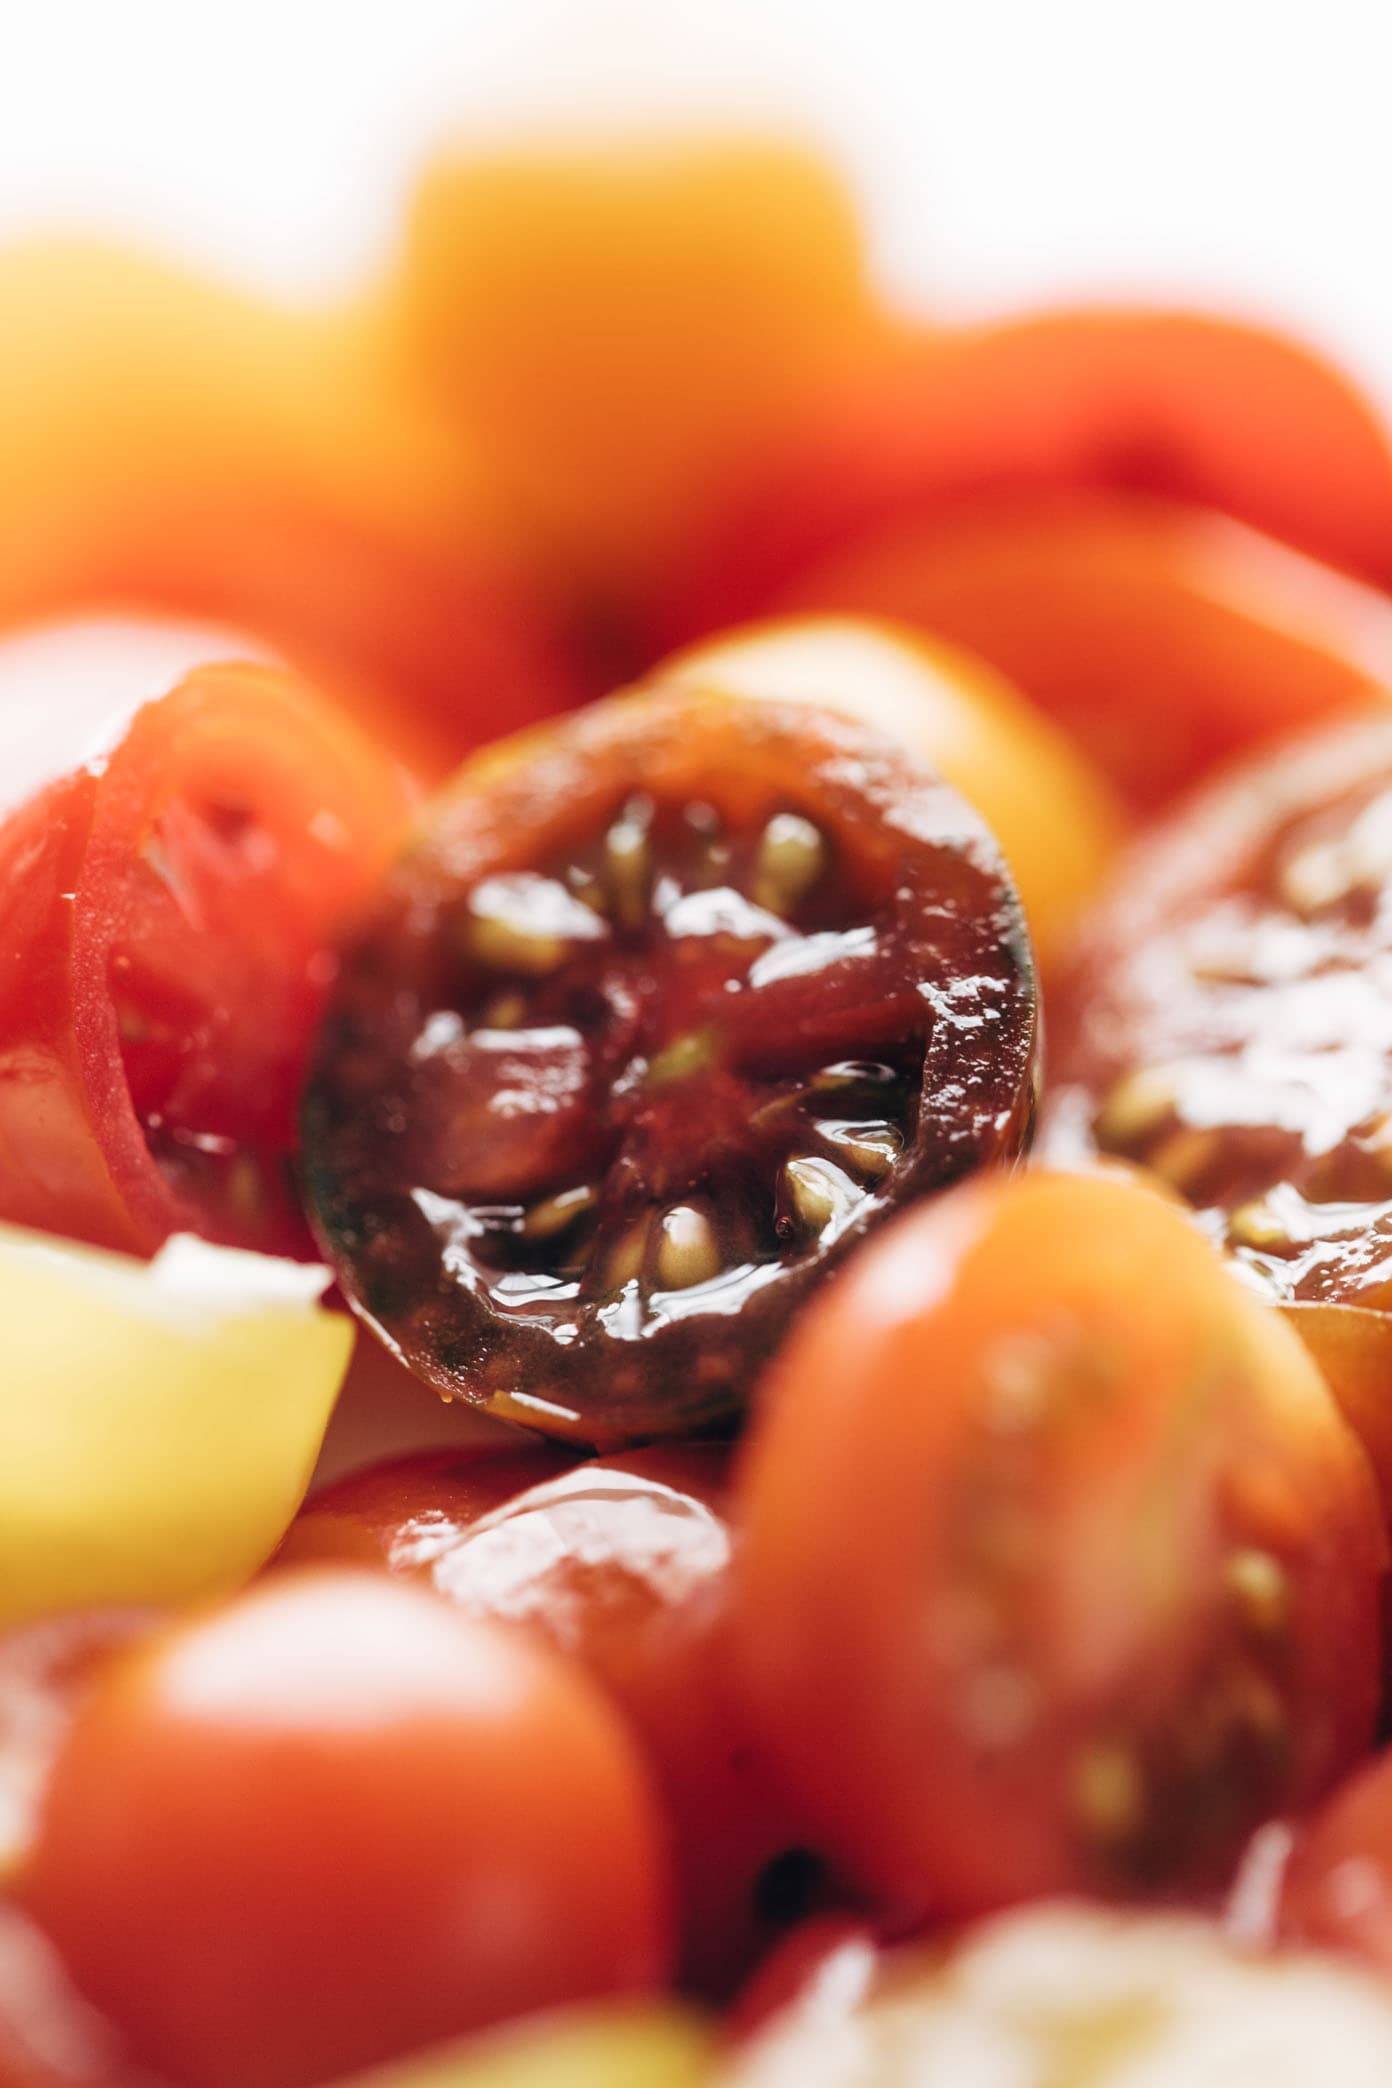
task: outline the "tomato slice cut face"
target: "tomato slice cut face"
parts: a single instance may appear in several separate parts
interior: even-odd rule
[[[320,1039],[303,1122],[310,1208],[346,1291],[409,1363],[440,1390],[574,1440],[603,1445],[679,1432],[729,1417],[803,1291],[894,1206],[1023,1149],[1032,1124],[1036,1024],[1033,973],[1015,896],[994,844],[960,799],[897,749],[830,715],[672,692],[611,701],[466,768],[388,882],[370,925],[347,953]]]
[[[1392,1309],[1392,723],[1380,719],[1323,732],[1236,773],[1161,827],[1122,878],[1092,932],[1069,995],[1045,1137],[1050,1156],[1070,1161],[1099,1152],[1151,1168],[1196,1207],[1205,1228],[1263,1290],[1285,1302]]]

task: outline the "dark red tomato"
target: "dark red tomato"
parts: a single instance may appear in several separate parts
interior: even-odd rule
[[[731,1538],[727,1520],[727,1452],[714,1444],[656,1448],[561,1469],[555,1452],[445,1454],[402,1460],[348,1478],[311,1500],[292,1527],[280,1556],[287,1561],[369,1557],[423,1579],[471,1614],[516,1622],[585,1664],[628,1716],[643,1742],[674,1826],[687,1981],[706,1992],[728,1993],[762,1948],[818,1896],[823,1883],[816,1857],[799,1843],[792,1809],[756,1757],[741,1714],[730,1665]],[[540,1480],[506,1500],[500,1482],[530,1461]]]
[[[1385,1971],[1392,1971],[1392,1758],[1385,1753],[1343,1784],[1297,1837],[1285,1872],[1280,1914],[1281,1929],[1288,1937],[1347,1951],[1369,1959]]]
[[[1035,1048],[1034,985],[1015,895],[994,845],[961,801],[902,752],[848,722],[808,711],[674,692],[611,701],[466,767],[388,881],[372,921],[347,953],[320,1040],[303,1123],[307,1181],[319,1235],[349,1296],[413,1367],[444,1393],[600,1447],[689,1430],[729,1416],[802,1295],[894,1206],[1023,1149],[1031,1126]]]
[[[0,1903],[0,2088],[161,2088],[151,2075],[136,2067],[114,2029],[80,1996],[48,1939],[14,1906]]]
[[[1069,1162],[1098,1152],[1141,1164],[1183,1195],[1256,1286],[1281,1301],[1392,1308],[1392,718],[1329,730],[1236,773],[1175,814],[1124,868],[1086,943],[1058,1035],[1045,1149]]]
[[[850,1914],[820,1914],[798,1925],[767,1957],[738,1998],[727,2019],[727,2029],[736,2040],[752,2036],[796,2003],[801,2015],[823,2004],[838,2016],[855,2009],[870,1991],[880,1963],[881,1945],[874,1929],[863,1919]]]
[[[371,1573],[326,1570],[274,1577],[224,1607],[182,1624],[114,1664],[84,1703],[51,1772],[40,1831],[20,1882],[21,1897],[62,1953],[81,1991],[118,2026],[142,2061],[188,2088],[305,2088],[518,2013],[660,1985],[667,1966],[667,1884],[660,1825],[629,1741],[614,1713],[578,1670],[509,1633],[469,1620],[427,1594]]]
[[[804,1316],[766,1380],[740,1487],[743,1543],[737,1607],[744,1687],[765,1744],[785,1766],[828,1847],[891,1912],[965,1914],[1050,1891],[1170,1891],[1217,1882],[1263,1818],[1311,1802],[1369,1746],[1381,1696],[1383,1530],[1373,1478],[1312,1362],[1288,1326],[1236,1280],[1176,1204],[1127,1179],[1036,1174],[967,1185],[888,1231]]]
[[[1223,511],[1338,567],[1384,583],[1392,574],[1392,447],[1378,414],[1345,374],[1292,339],[1211,315],[1143,308],[1081,308],[1040,312],[979,327],[915,334],[870,360],[807,416],[801,436],[756,462],[745,483],[729,491],[684,570],[676,571],[657,635],[667,645],[768,611],[789,584],[814,564],[887,525],[930,520],[973,496],[1087,489],[1149,494]]]
[[[404,784],[376,747],[292,677],[274,667],[234,664],[198,669],[169,694],[139,710],[112,754],[42,791],[0,829],[0,1217],[144,1254],[175,1230],[193,1230],[235,1244],[298,1252],[306,1238],[290,1176],[295,1108],[309,1042],[333,974],[332,939],[397,843],[408,805]]]
[[[157,1613],[136,1608],[69,1612],[27,1625],[0,1639],[0,1881],[21,1864],[31,1838],[48,1770],[86,1690],[114,1654],[154,1627]]]

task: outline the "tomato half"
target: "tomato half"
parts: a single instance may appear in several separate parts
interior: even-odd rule
[[[1013,890],[994,845],[961,800],[889,743],[831,715],[674,692],[613,701],[481,758],[438,802],[344,961],[320,1037],[304,1117],[305,1170],[315,1225],[347,1293],[401,1355],[443,1393],[600,1447],[726,1419],[805,1291],[895,1205],[1020,1151],[1031,1126],[1035,1032],[1033,975]]]
[[[180,1229],[263,1249],[302,1251],[306,1240],[288,1169],[306,1048],[334,971],[332,940],[395,846],[409,805],[404,784],[376,747],[290,676],[272,667],[230,664],[196,670],[168,695],[140,709],[112,754],[50,786],[0,826],[0,1217],[140,1254]]]
[[[918,334],[872,357],[805,416],[800,436],[755,459],[667,591],[659,639],[667,645],[767,611],[799,573],[873,530],[937,515],[975,495],[1087,488],[1143,493],[1221,510],[1334,565],[1382,583],[1392,574],[1392,445],[1379,415],[1343,372],[1299,343],[1258,327],[1200,314],[1164,309],[1085,307],[1040,312],[978,327]]]
[[[1392,1308],[1392,989],[1387,978],[1392,935],[1392,718],[1331,729],[1240,771],[1173,815],[1123,869],[1090,933],[1070,993],[1061,998],[1046,1148],[1062,1160],[1100,1152],[1148,1167],[1194,1204],[1203,1224],[1263,1290],[1282,1301]]]
[[[1381,1695],[1383,1536],[1377,1495],[1363,1456],[1297,1337],[1234,1278],[1176,1205],[1127,1180],[1039,1174],[966,1185],[887,1232],[802,1319],[765,1382],[740,1489],[744,1551],[738,1605],[744,1685],[765,1742],[792,1778],[828,1846],[889,1909],[963,1914],[1048,1891],[1171,1891],[1220,1879],[1261,1819],[1310,1802],[1369,1745]]]
[[[1315,1952],[1289,1952],[1265,1959],[1236,1951],[1208,1921],[1168,1914],[1117,1914],[1071,1902],[1051,1902],[982,1924],[951,1944],[907,1946],[872,1957],[853,1941],[825,1960],[803,1991],[730,2065],[727,2088],[925,2088],[928,2083],[1010,2084],[1010,2088],[1215,2088],[1306,2088],[1334,2063],[1340,2088],[1380,2088],[1392,2066],[1392,2003],[1383,1984]]]
[[[220,1610],[187,1621],[112,1665],[83,1704],[51,1771],[38,1835],[21,1881],[22,1899],[57,1945],[83,1993],[107,2013],[151,2069],[191,2088],[304,2088],[520,2012],[657,1986],[666,1968],[666,1883],[659,1825],[626,1734],[583,1675],[520,1638],[465,1618],[421,1591],[347,1569],[275,1577]]]
[[[1387,704],[1392,681],[1392,609],[1381,595],[1232,520],[1200,510],[1128,495],[1093,493],[979,503],[950,517],[872,535],[798,577],[785,598],[788,609],[828,608],[897,616],[980,654],[1060,724],[1136,808],[1150,812],[1209,771],[1256,745],[1318,723],[1329,714]]]
[[[289,1532],[280,1557],[291,1563],[330,1558],[372,1560],[420,1578],[473,1615],[515,1622],[585,1664],[628,1716],[644,1745],[674,1830],[686,1981],[708,1993],[728,1993],[765,1945],[820,1894],[823,1879],[816,1856],[800,1844],[791,1809],[755,1754],[731,1674],[730,1611],[732,1540],[727,1517],[727,1450],[711,1444],[656,1448],[578,1465],[547,1448],[445,1453],[391,1462],[349,1477],[310,1500]]]

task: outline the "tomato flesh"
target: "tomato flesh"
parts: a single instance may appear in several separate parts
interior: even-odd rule
[[[1031,1127],[1035,1036],[1033,978],[1013,891],[996,852],[965,806],[904,754],[834,717],[677,693],[611,702],[464,773],[394,874],[366,931],[348,952],[320,1039],[304,1120],[307,1182],[318,1231],[346,1290],[407,1361],[440,1391],[594,1445],[688,1430],[729,1417],[800,1295],[895,1205],[1023,1149]]]
[[[1239,772],[1161,826],[1119,882],[1093,929],[1068,996],[1045,1135],[1045,1151],[1067,1161],[1099,1153],[1147,1166],[1195,1206],[1203,1226],[1264,1292],[1284,1301],[1389,1309],[1392,1292],[1392,722],[1380,720],[1327,731]]]
[[[287,674],[273,668],[234,664],[197,670],[168,695],[140,710],[108,758],[50,786],[0,828],[0,1134],[6,1151],[0,1217],[143,1254],[179,1229],[270,1251],[305,1252],[308,1244],[289,1165],[304,1054],[333,971],[333,938],[395,844],[409,804],[402,781],[371,744]]]

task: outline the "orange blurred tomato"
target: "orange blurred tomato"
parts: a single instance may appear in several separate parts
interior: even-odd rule
[[[980,504],[944,520],[900,527],[858,542],[791,585],[784,606],[893,616],[979,653],[1053,717],[1137,808],[1149,811],[1244,749],[1317,722],[1329,714],[1386,702],[1392,679],[1392,607],[1380,595],[1237,523],[1202,511],[1129,496],[1084,494]]]
[[[657,687],[680,684],[764,702],[806,702],[857,718],[910,748],[972,804],[992,829],[1017,884],[1040,966],[1046,970],[1062,949],[1082,905],[1099,887],[1122,832],[1123,818],[1106,785],[1053,725],[984,662],[904,626],[851,617],[807,615],[748,626],[695,645],[659,664],[647,678]]]
[[[746,1692],[759,1727],[834,1854],[891,1909],[961,1915],[1051,1891],[1172,1891],[1219,1880],[1262,1819],[1313,1800],[1369,1746],[1381,1696],[1384,1530],[1368,1466],[1307,1354],[1279,1317],[1243,1287],[1175,1205],[1123,1179],[1039,1174],[972,1183],[901,1221],[808,1310],[768,1377],[739,1486],[743,1545],[738,1621]]]
[[[583,1674],[511,1634],[464,1618],[427,1594],[368,1573],[327,1570],[275,1577],[219,1609],[186,1621],[111,1664],[80,1708],[51,1772],[39,1830],[21,1878],[21,1898],[59,1948],[84,1996],[105,2010],[142,2060],[185,2088],[302,2088],[529,2010],[656,1987],[666,1968],[666,1884],[659,1826],[625,1733]]]
[[[408,364],[425,378],[500,493],[504,511],[545,564],[613,608],[654,578],[693,518],[752,453],[794,425],[802,403],[852,357],[875,326],[853,205],[836,177],[810,149],[773,137],[694,131],[458,148],[428,169],[414,202],[396,298]]]
[[[763,612],[810,566],[860,537],[894,523],[931,519],[967,496],[1081,488],[1124,490],[1217,508],[1335,565],[1381,582],[1392,578],[1392,449],[1384,422],[1344,372],[1302,344],[1256,326],[1196,313],[1139,307],[1084,307],[1046,311],[955,331],[923,332],[878,347],[852,376],[817,398],[794,436],[751,458],[665,595],[660,631],[666,643]]]
[[[547,713],[572,697],[572,682],[541,605],[510,567],[492,528],[471,454],[388,369],[374,323],[363,316],[279,310],[127,249],[49,240],[0,253],[0,457],[0,626],[76,610],[124,606],[229,621],[269,641],[360,713],[398,753],[425,773],[439,774],[481,737]]]

